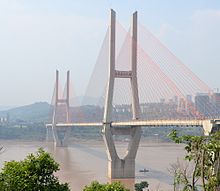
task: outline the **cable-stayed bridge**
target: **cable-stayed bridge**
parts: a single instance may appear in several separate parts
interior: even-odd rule
[[[111,10],[110,15],[110,23],[104,40],[92,75],[85,96],[80,105],[75,96],[71,95],[70,80],[70,71],[67,72],[67,81],[63,96],[59,84],[59,74],[56,70],[56,82],[52,102],[51,122],[47,124],[47,130],[51,129],[53,134],[54,140],[57,146],[67,146],[70,133],[71,127],[93,127],[102,128],[103,137],[106,145],[108,158],[108,176],[113,179],[116,178],[135,178],[135,159],[141,136],[141,127],[146,126],[202,126],[206,135],[219,128],[220,123],[220,94],[214,92],[189,69],[168,50],[156,37],[141,25],[138,25],[137,16],[137,11],[133,15],[130,29],[127,32],[116,20],[116,15],[115,11]],[[114,140],[114,136],[129,136],[129,144],[126,152],[126,156],[122,159],[118,156]]]

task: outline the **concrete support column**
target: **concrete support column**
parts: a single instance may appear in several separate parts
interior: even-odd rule
[[[54,143],[55,146],[59,146],[61,145],[61,141],[58,138],[56,125],[57,121],[57,109],[58,105],[59,93],[59,72],[60,71],[56,70],[56,75],[55,90],[55,102],[53,110],[52,125],[52,131],[53,135]]]
[[[212,131],[214,123],[213,125],[213,122],[210,120],[204,120],[203,123],[203,127],[204,135],[208,136]]]
[[[204,135],[208,135],[207,136],[214,132],[219,131],[220,129],[220,124],[218,118],[217,120],[215,119],[211,120],[204,120],[203,123],[203,127]]]
[[[46,142],[53,142],[54,141],[53,136],[52,125],[51,127],[47,127],[46,130]]]
[[[103,121],[104,123],[108,123],[111,122],[112,114],[112,104],[114,87],[115,73],[115,41],[116,19],[116,15],[115,11],[111,9],[110,12],[110,21],[109,30],[110,28],[109,35],[109,67],[108,78],[108,82],[106,91],[106,95],[104,111]]]
[[[132,99],[132,106],[133,120],[139,119],[140,111],[139,97],[138,90],[137,73],[137,13],[136,11],[133,15],[132,19],[131,28],[131,48],[131,58],[132,74],[131,81]]]
[[[70,122],[70,112],[69,114],[70,110],[69,112],[70,105],[69,101],[70,97],[70,89],[69,91],[70,87],[70,71],[67,71],[67,72],[66,87],[67,85],[66,89],[67,93],[66,91],[66,122]]]

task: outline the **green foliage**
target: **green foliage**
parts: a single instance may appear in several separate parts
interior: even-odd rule
[[[100,184],[99,182],[95,181],[90,184],[92,185],[87,186],[82,190],[85,191],[130,191],[124,187],[120,182],[109,183],[105,184]]]
[[[201,185],[204,191],[217,190],[220,185],[220,132],[213,133],[209,136],[195,136],[187,135],[179,136],[177,131],[174,130],[168,135],[174,142],[179,143],[185,143],[185,149],[187,153],[184,159],[194,164],[194,168],[191,177],[190,181],[186,175],[186,169],[181,169],[176,168],[174,175],[175,183],[182,184],[184,185],[185,190],[196,190]],[[202,185],[197,184],[199,179],[202,183]]]
[[[68,191],[70,190],[67,183],[63,184],[59,183],[58,178],[53,175],[53,173],[59,170],[59,166],[49,154],[42,149],[39,149],[36,155],[31,154],[27,156],[24,160],[18,162],[14,161],[6,162],[0,174],[0,191],[57,191]]]
[[[147,181],[143,181],[139,183],[136,183],[135,186],[135,191],[143,191],[144,188],[148,188],[149,185]]]

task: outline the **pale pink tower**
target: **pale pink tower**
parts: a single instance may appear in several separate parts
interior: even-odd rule
[[[107,87],[105,104],[103,120],[103,137],[107,148],[108,162],[108,177],[111,179],[120,179],[135,178],[135,159],[141,136],[141,127],[126,126],[126,128],[111,127],[112,117],[112,104],[114,92],[114,84],[115,78],[129,78],[131,83],[132,95],[132,106],[133,120],[138,120],[139,118],[140,111],[137,78],[137,12],[134,13],[132,18],[131,37],[132,42],[131,53],[131,71],[119,71],[115,69],[115,55],[116,23],[116,14],[114,10],[110,10],[110,22],[109,45],[109,67],[108,82]],[[113,135],[130,135],[131,139],[128,147],[126,152],[126,156],[122,159],[118,156],[113,138]]]
[[[70,128],[65,127],[59,128],[55,125],[58,123],[69,123],[70,121],[70,107],[69,103],[70,95],[69,97],[70,83],[70,73],[71,72],[67,71],[66,90],[66,97],[64,98],[59,98],[59,72],[60,71],[56,70],[56,76],[55,95],[55,102],[53,110],[52,126],[52,130],[54,139],[54,142],[56,146],[67,146],[67,144]],[[59,110],[61,108],[65,108],[64,109],[61,114]],[[64,136],[60,136],[60,134],[64,134]]]

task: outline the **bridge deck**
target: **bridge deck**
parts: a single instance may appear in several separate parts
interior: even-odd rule
[[[113,127],[117,127],[136,126],[203,126],[203,123],[206,121],[212,121],[216,123],[220,123],[220,119],[202,119],[198,120],[194,119],[196,120],[139,120],[120,122],[112,122],[111,125]],[[57,122],[56,127],[103,127],[103,123],[101,122],[95,122],[93,123],[58,123]],[[47,124],[46,127],[52,127],[52,124]]]

